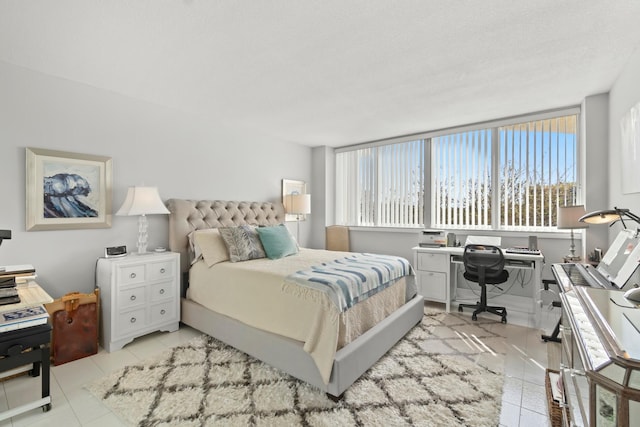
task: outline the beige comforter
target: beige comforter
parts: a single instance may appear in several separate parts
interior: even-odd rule
[[[284,293],[283,287],[291,287],[284,280],[287,275],[299,270],[304,270],[325,261],[331,261],[347,255],[347,253],[308,249],[301,249],[298,254],[277,260],[261,259],[235,263],[223,262],[209,268],[203,261],[195,262],[190,271],[190,285],[186,297],[212,310],[241,321],[247,325],[303,342],[305,351],[309,353],[318,367],[323,381],[328,384],[336,351],[356,338],[404,304],[406,300],[406,282],[404,278],[399,280],[393,285],[342,313],[337,308],[324,293],[319,291],[291,292],[290,288]]]

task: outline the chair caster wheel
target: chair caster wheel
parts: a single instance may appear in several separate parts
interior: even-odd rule
[[[473,314],[472,316],[472,320],[475,321],[477,321],[477,315]]]
[[[48,412],[51,408],[51,404],[49,403],[42,406],[43,413],[44,412]]]
[[[458,309],[459,312],[463,312],[463,307],[459,306]]]
[[[505,317],[507,316],[503,317],[502,316],[501,323],[506,324],[507,322],[507,318]]]

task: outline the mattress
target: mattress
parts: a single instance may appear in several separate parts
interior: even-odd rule
[[[317,366],[324,381],[328,383],[336,350],[349,343],[404,304],[414,293],[413,276],[406,276],[395,281],[392,285],[341,313],[324,292],[304,292],[304,297],[294,292],[283,292],[285,277],[297,271],[306,269],[323,262],[327,262],[349,255],[345,253],[302,248],[298,254],[275,260],[265,258],[242,262],[223,262],[209,267],[202,261],[196,262],[191,268],[187,297],[209,309],[240,321],[250,326],[303,342],[305,351],[310,354]]]

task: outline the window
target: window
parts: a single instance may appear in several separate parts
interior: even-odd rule
[[[574,114],[438,136],[431,139],[433,190],[432,214],[434,227],[454,227],[488,229],[539,230],[552,229],[556,226],[558,206],[576,204],[578,183],[577,176],[577,115]]]
[[[578,194],[578,108],[529,116],[525,119],[511,119],[448,131],[426,133],[410,141],[370,144],[336,151],[336,223],[344,225],[395,227],[423,227],[425,223],[434,228],[462,228],[466,229],[540,231],[556,229],[558,206],[576,205]]]
[[[373,226],[422,227],[424,223],[424,151],[425,143],[423,139],[406,142],[364,148],[351,151],[337,152],[336,157],[336,223],[344,225]]]

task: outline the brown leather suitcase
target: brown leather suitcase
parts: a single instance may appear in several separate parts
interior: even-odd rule
[[[51,317],[50,318],[53,329],[51,349],[52,361],[54,365],[59,365],[98,353],[98,349],[99,289],[96,288],[93,293],[87,294],[76,292],[70,293],[45,306]]]

